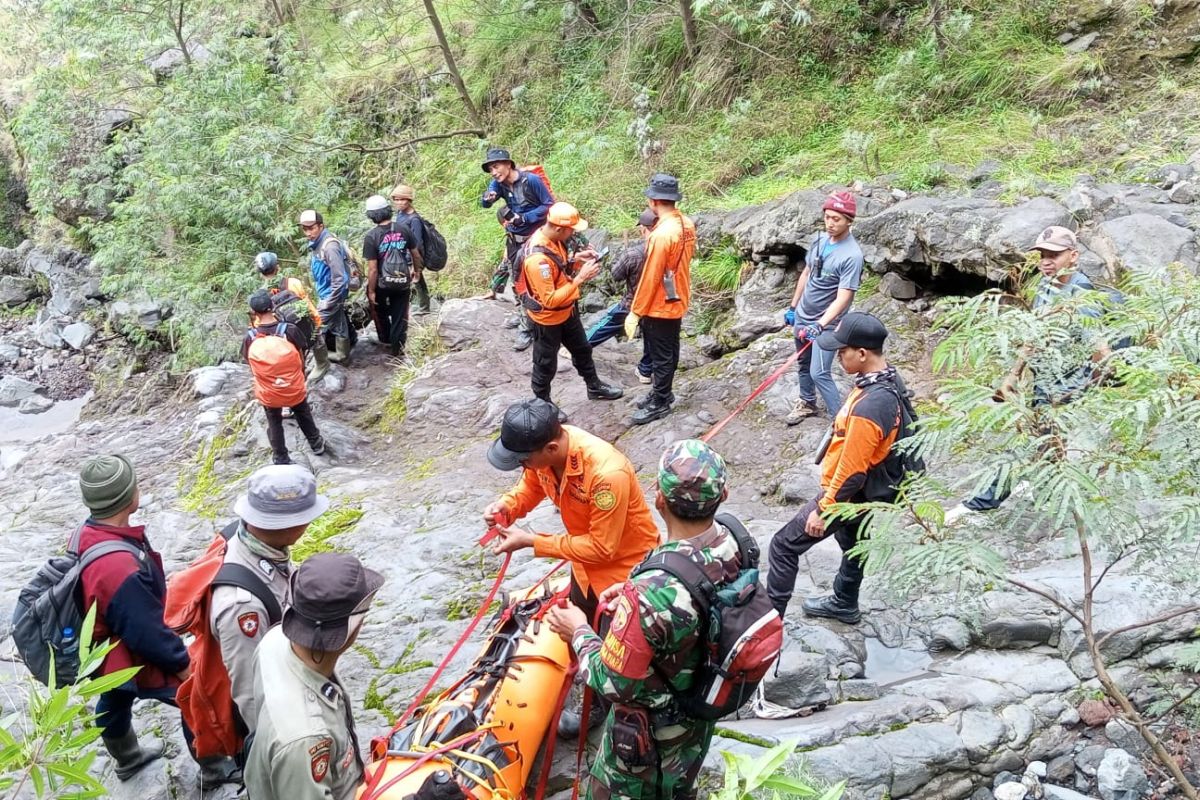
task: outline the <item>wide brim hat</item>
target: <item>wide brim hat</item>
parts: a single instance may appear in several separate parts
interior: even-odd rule
[[[683,198],[679,188],[678,179],[673,176],[662,173],[658,173],[651,177],[648,187],[643,192],[644,196],[650,199],[664,200],[678,202]]]
[[[247,491],[238,498],[234,506],[234,513],[246,523],[265,530],[281,530],[310,523],[326,512],[330,504],[328,498],[318,492],[315,478],[310,471],[295,465],[275,465],[262,468],[249,477]]]
[[[516,169],[516,164],[507,150],[497,148],[493,148],[488,151],[481,166],[483,173],[489,173],[489,166],[494,163],[504,161],[509,162],[513,169]]]
[[[291,642],[314,651],[330,653],[344,650],[361,619],[369,609],[374,597],[385,581],[384,575],[363,566],[354,556],[340,553],[323,553],[312,556],[289,577],[291,604],[284,612],[281,623],[283,634]]]

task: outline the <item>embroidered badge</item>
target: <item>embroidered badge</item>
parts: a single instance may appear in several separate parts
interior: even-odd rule
[[[641,624],[636,590],[628,582],[623,588],[614,612],[613,621],[601,647],[601,662],[612,672],[623,677],[639,680],[645,678],[649,671],[652,650],[644,635]]]
[[[330,761],[330,752],[327,750],[317,755],[313,756],[310,765],[311,775],[315,783],[321,783],[328,773]]]
[[[239,628],[244,635],[250,638],[254,638],[258,634],[260,626],[259,615],[255,612],[248,612],[238,616],[238,622]]]
[[[551,276],[551,266],[547,263],[543,262],[540,268],[540,273],[542,278],[548,280]]]
[[[602,489],[593,493],[593,502],[596,507],[603,511],[608,511],[613,509],[617,503],[615,494],[610,489]]]

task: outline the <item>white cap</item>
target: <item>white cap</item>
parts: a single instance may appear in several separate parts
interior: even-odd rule
[[[390,203],[384,196],[378,194],[370,196],[366,201],[365,206],[366,212],[384,209],[390,209]]]

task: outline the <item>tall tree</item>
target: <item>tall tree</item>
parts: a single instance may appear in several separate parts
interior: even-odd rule
[[[447,69],[465,107],[469,118],[479,131],[479,135],[483,136],[485,128],[482,118],[467,89],[463,80],[439,17],[432,0],[423,0],[424,6],[442,52]]]
[[[679,0],[685,46],[689,58],[693,58],[699,53],[699,48],[695,17],[692,5],[692,0]]]

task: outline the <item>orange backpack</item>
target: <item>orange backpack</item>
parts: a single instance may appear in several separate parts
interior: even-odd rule
[[[268,586],[250,570],[241,565],[223,563],[229,539],[236,534],[239,522],[235,520],[224,528],[200,557],[169,579],[164,614],[165,623],[188,641],[191,674],[177,689],[176,702],[188,727],[194,734],[193,748],[197,758],[212,756],[234,756],[241,752],[247,730],[235,707],[229,676],[221,651],[220,642],[210,627],[211,589],[217,585],[234,585],[248,590],[266,607],[270,625],[276,624],[282,616],[280,606]]]
[[[553,189],[543,166],[539,164],[534,164],[525,166],[519,168],[520,171],[532,173],[540,178],[553,200],[555,197]]]
[[[254,338],[247,351],[247,357],[253,377],[253,388],[256,398],[265,406],[273,408],[292,407],[304,401],[307,395],[307,390],[302,357],[296,347],[286,339],[285,334],[288,323],[280,321],[273,334],[262,334],[251,328]]]

